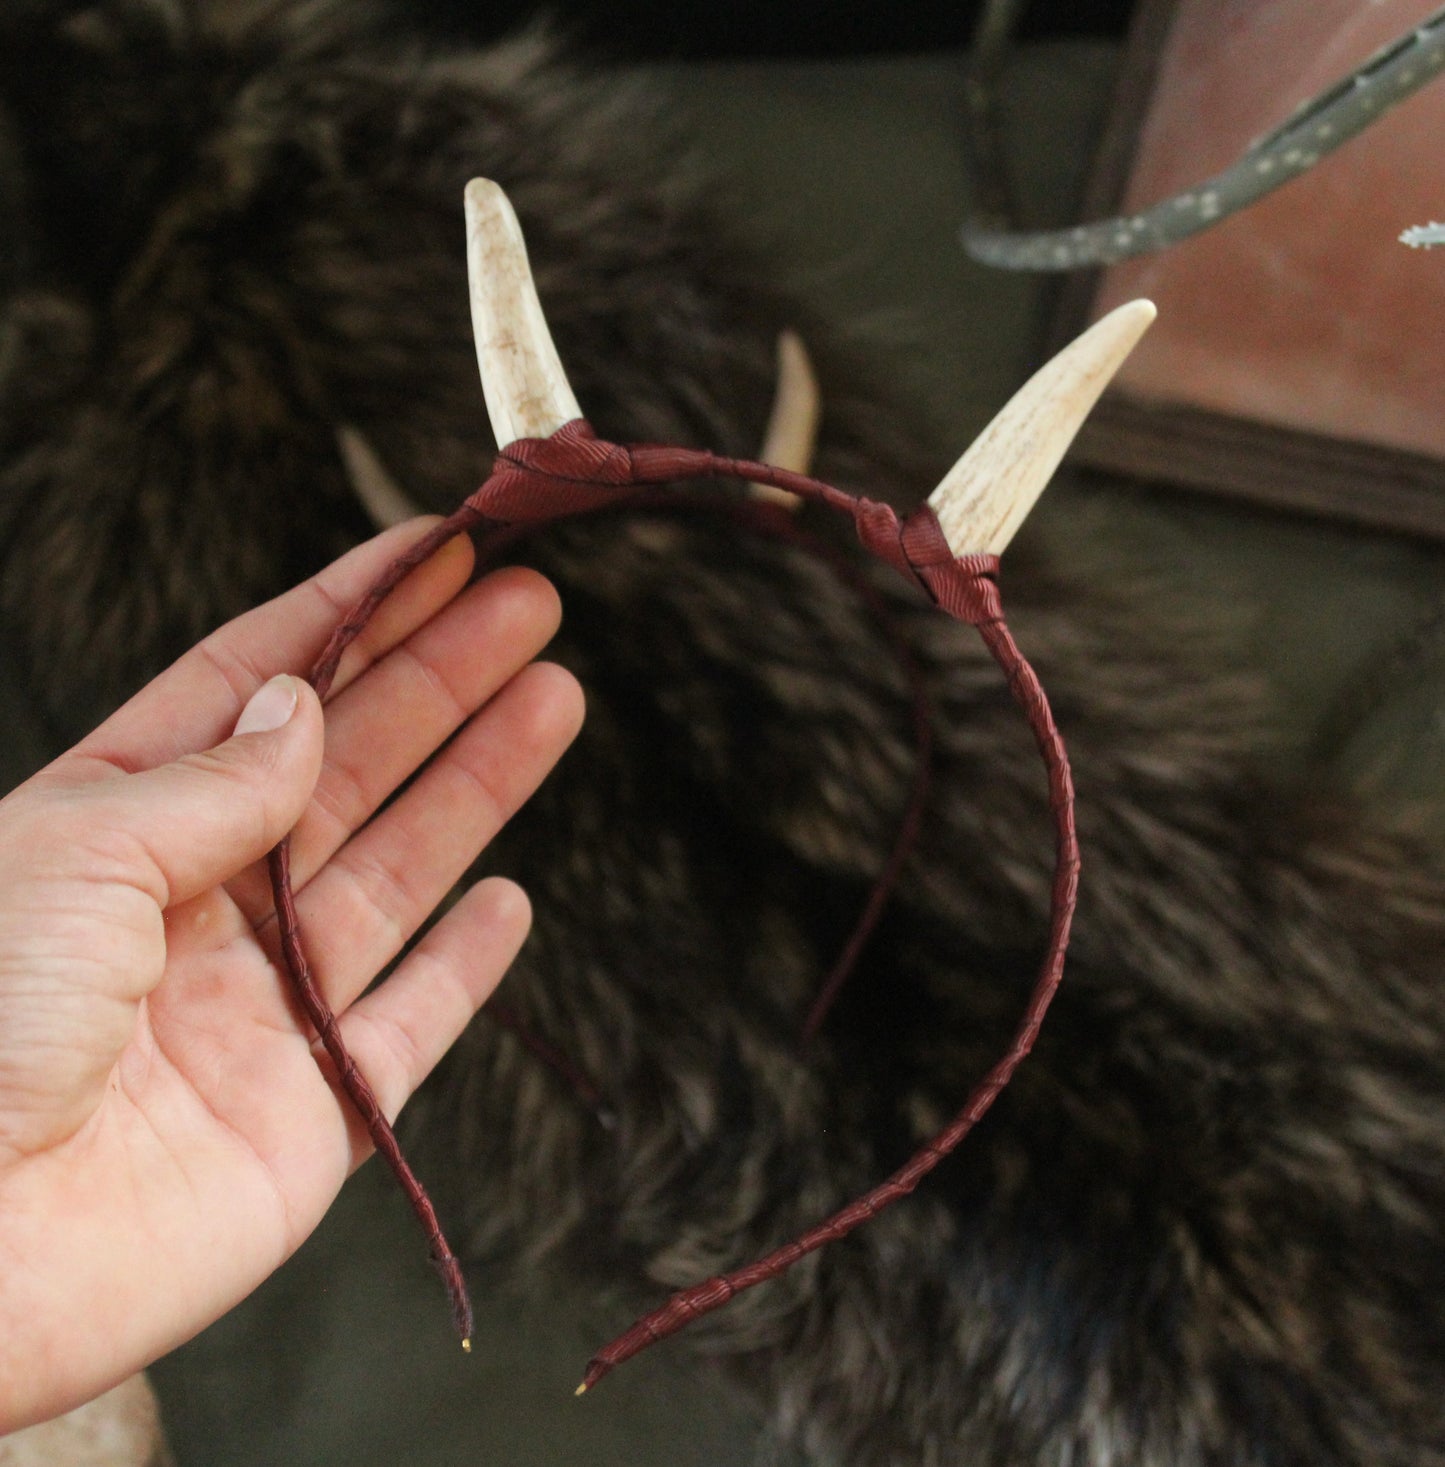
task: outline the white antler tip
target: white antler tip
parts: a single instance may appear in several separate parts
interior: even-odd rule
[[[492,180],[475,178],[464,187],[464,202],[472,319],[478,360],[489,415],[499,448],[525,437],[547,437],[565,423],[582,416],[551,338],[533,280],[520,225],[505,192]]]
[[[801,474],[809,474],[816,445],[821,408],[820,389],[806,348],[800,336],[791,329],[779,333],[777,344],[777,385],[773,404],[759,457],[763,462]],[[793,510],[800,509],[802,502],[796,495],[770,485],[755,483],[750,486],[755,496]]]
[[[480,177],[475,177],[466,184],[464,190],[464,202],[468,207],[475,208],[494,206],[499,202],[510,207],[502,189],[495,181]]]
[[[1138,298],[1119,306],[1095,323],[1096,329],[1110,323],[1109,329],[1123,346],[1124,357],[1130,352],[1158,315],[1158,309],[1154,302],[1146,298]]]
[[[944,478],[929,500],[954,554],[1002,553],[1036,502],[1099,396],[1157,315],[1157,307],[1147,299],[1137,299],[1114,309],[1038,370],[1010,400]]]

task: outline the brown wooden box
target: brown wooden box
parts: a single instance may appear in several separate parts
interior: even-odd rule
[[[1437,79],[1304,175],[1223,223],[1168,250],[1074,278],[1062,290],[1053,346],[1123,299],[1147,294],[1160,305],[1160,317],[1076,441],[1073,462],[1271,506],[1328,515],[1371,526],[1445,540],[1445,250],[1411,250],[1397,241],[1402,228],[1445,217],[1445,83]],[[1139,0],[1109,126],[1099,149],[1084,218],[1129,214],[1199,183],[1233,163],[1252,140],[1436,8],[1424,0]]]

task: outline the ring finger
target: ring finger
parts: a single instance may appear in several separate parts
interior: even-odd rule
[[[519,674],[469,723],[445,751],[384,813],[350,840],[297,897],[309,963],[328,1002],[340,1014],[398,952],[483,849],[546,776],[581,726],[582,694],[571,674],[551,664],[534,664]],[[275,942],[274,918],[261,929],[267,943]]]

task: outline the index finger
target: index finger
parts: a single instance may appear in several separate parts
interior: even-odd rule
[[[350,551],[296,588],[220,627],[129,700],[58,763],[91,760],[130,772],[157,767],[190,752],[210,748],[228,738],[246,701],[260,685],[279,672],[307,675],[338,623],[394,559],[435,526],[440,518],[431,515],[396,526]],[[464,534],[445,546],[397,589],[396,600],[407,600],[406,618],[415,624],[425,621],[465,584],[472,565],[471,544]]]

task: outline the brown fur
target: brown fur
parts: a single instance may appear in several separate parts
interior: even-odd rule
[[[1445,1109],[1442,884],[1333,795],[1273,792],[1252,773],[1267,722],[1258,690],[1224,673],[1199,625],[1142,590],[1072,582],[1022,549],[1010,554],[1004,589],[1017,632],[1048,687],[1075,759],[1086,872],[1071,968],[1038,1052],[973,1141],[908,1202],[695,1331],[817,1462],[1428,1467],[1445,1461]],[[925,490],[941,454],[795,307],[782,308],[691,189],[659,163],[670,143],[644,101],[559,64],[538,37],[474,55],[428,53],[345,5],[110,2],[87,9],[27,0],[0,23],[3,201],[17,240],[0,310],[0,628],[57,740],[70,737],[217,621],[296,581],[367,531],[335,451],[336,428],[357,425],[419,504],[450,508],[488,460],[467,321],[458,201],[467,176],[495,176],[514,197],[573,387],[603,434],[752,450],[766,413],[777,326],[804,324],[829,405],[819,471],[844,486],[909,503]],[[921,850],[825,1035],[800,1055],[796,1025],[881,860],[903,802],[912,756],[900,675],[855,599],[807,556],[700,521],[612,518],[550,530],[528,552],[562,587],[568,619],[558,650],[588,686],[590,726],[562,770],[487,857],[532,891],[537,931],[507,985],[510,1001],[599,1080],[616,1120],[608,1132],[508,1036],[476,1023],[412,1117],[471,1258],[568,1269],[596,1283],[600,1321],[761,1251],[892,1168],[998,1053],[1023,1001],[1042,942],[1050,857],[1037,756],[974,637],[886,586],[940,702],[940,772]]]

